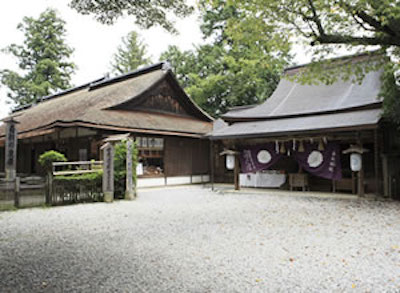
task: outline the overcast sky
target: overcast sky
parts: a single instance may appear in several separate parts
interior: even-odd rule
[[[168,45],[176,45],[185,50],[193,48],[193,44],[198,44],[202,42],[197,15],[181,20],[177,20],[176,26],[180,34],[175,36],[158,27],[147,30],[143,30],[136,26],[131,18],[122,19],[112,26],[103,25],[94,20],[92,16],[84,16],[69,8],[67,4],[70,1],[40,0],[13,0],[1,5],[0,13],[0,49],[12,43],[22,44],[23,40],[23,33],[15,29],[24,16],[38,17],[40,13],[49,7],[56,9],[60,17],[66,21],[67,37],[67,43],[75,50],[71,59],[79,67],[71,80],[74,85],[82,84],[98,78],[110,71],[110,61],[118,46],[121,42],[121,38],[133,30],[137,31],[148,45],[148,50],[153,60],[157,61],[161,53],[167,49]],[[0,53],[0,69],[17,69],[16,59],[11,56]],[[6,90],[3,86],[0,90],[0,118],[6,117],[11,106],[6,104]],[[308,60],[303,54],[297,54],[296,61],[302,63]]]

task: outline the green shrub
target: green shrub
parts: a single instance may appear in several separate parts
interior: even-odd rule
[[[67,181],[88,180],[89,181],[99,181],[101,185],[102,180],[103,172],[102,170],[98,170],[97,172],[81,174],[63,175],[56,176],[55,175],[54,180]]]
[[[45,153],[41,154],[38,161],[41,166],[48,172],[52,169],[52,163],[55,162],[66,162],[67,160],[67,158],[63,154],[53,150],[49,150],[51,151],[46,151]]]

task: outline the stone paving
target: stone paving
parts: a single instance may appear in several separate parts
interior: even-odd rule
[[[264,191],[263,193],[220,193],[198,186],[142,190],[137,201],[121,201],[110,204],[100,203],[75,205],[62,207],[26,209],[0,213],[0,292],[400,292],[400,202],[371,201],[360,199],[336,199],[302,196],[298,193]]]

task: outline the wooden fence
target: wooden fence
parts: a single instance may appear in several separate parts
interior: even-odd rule
[[[48,183],[49,188],[46,195],[48,203],[52,205],[60,205],[72,203],[99,201],[103,201],[102,180],[101,176],[95,176],[92,178],[88,178],[80,175],[99,173],[102,169],[102,161],[80,161],[78,162],[54,162],[52,170],[48,177],[49,182]]]
[[[81,175],[99,173],[102,169],[102,161],[83,161],[79,162],[53,163],[52,171],[45,177],[20,175],[14,180],[6,180],[3,173],[0,173],[0,210],[23,207],[39,206],[44,204],[53,205],[59,205],[82,202],[102,201],[103,199],[101,174],[93,179],[86,176],[76,176]]]
[[[0,178],[0,209],[6,209],[12,207],[21,207],[36,206],[41,205],[45,203],[46,181],[44,177],[32,176],[20,176],[13,180],[7,180],[3,178]]]

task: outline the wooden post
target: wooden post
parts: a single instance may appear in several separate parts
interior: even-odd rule
[[[358,173],[358,195],[362,197],[365,195],[364,182],[364,162],[362,162],[360,171]],[[362,143],[361,137],[361,133],[357,133],[359,147],[362,148],[363,144]],[[361,157],[362,159],[362,155],[361,153]]]
[[[113,202],[114,196],[114,148],[112,144],[111,143],[107,143],[102,147],[103,153],[104,151],[103,158],[104,158],[103,163],[103,187],[104,201],[107,202]]]
[[[364,182],[364,173],[363,166],[360,171],[358,173],[358,195],[362,197],[365,195]]]
[[[46,205],[50,205],[52,204],[53,190],[53,172],[51,171],[47,173],[46,182],[47,187],[46,190],[46,197],[45,201]],[[54,166],[53,167],[54,169]]]
[[[240,190],[239,173],[239,159],[238,155],[235,155],[235,161],[234,172],[234,176],[235,190]]]
[[[214,141],[212,140],[210,140],[210,164],[211,180],[211,185],[213,191],[214,189]]]
[[[16,177],[15,180],[14,197],[14,204],[16,208],[18,208],[20,204],[20,199],[19,201],[20,193],[20,177]]]
[[[352,194],[356,194],[357,185],[356,180],[355,172],[352,172]]]
[[[133,183],[133,177],[132,162],[133,142],[131,139],[128,139],[126,143],[126,184],[125,199],[129,200],[133,200],[135,197],[135,195]]]
[[[16,179],[16,170],[17,148],[17,143],[18,137],[16,125],[18,122],[11,117],[10,119],[3,120],[6,125],[6,130],[5,153],[5,171],[6,179],[12,181]]]
[[[381,194],[380,190],[379,169],[379,151],[378,136],[378,132],[376,128],[374,131],[374,164],[375,170],[374,168],[375,176],[375,192],[377,195]]]

